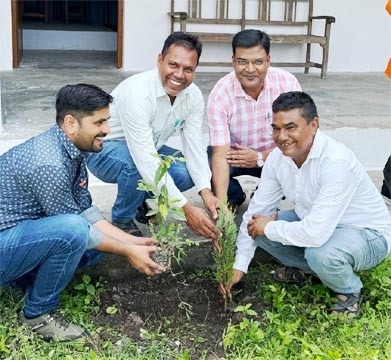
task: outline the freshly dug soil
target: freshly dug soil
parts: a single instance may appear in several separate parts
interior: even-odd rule
[[[112,283],[106,285],[107,290],[101,294],[102,313],[93,321],[97,324],[108,326],[135,340],[140,340],[140,328],[150,331],[158,329],[172,339],[178,341],[183,348],[190,349],[191,359],[198,359],[203,351],[207,350],[209,355],[208,359],[218,359],[225,356],[222,340],[223,332],[231,318],[235,322],[239,321],[238,314],[232,311],[237,303],[246,304],[252,302],[252,308],[260,314],[262,313],[262,304],[258,304],[254,291],[262,282],[260,278],[256,279],[252,278],[251,287],[243,283],[241,291],[230,305],[231,311],[225,312],[223,299],[217,289],[217,285],[213,278],[213,272],[205,273],[199,272],[180,274],[162,274],[149,279],[137,274],[126,281]],[[118,311],[112,315],[106,313],[106,308],[115,305]]]

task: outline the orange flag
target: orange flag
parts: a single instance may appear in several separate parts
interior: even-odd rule
[[[385,73],[391,80],[391,57],[390,57],[387,68],[386,67]],[[390,16],[391,14],[391,0],[388,0],[388,1],[385,8],[387,12],[388,12]]]
[[[388,1],[385,8],[386,10],[389,14],[390,16],[391,14],[391,0],[388,0]]]
[[[385,73],[391,80],[391,57],[390,57],[387,68],[386,67]]]

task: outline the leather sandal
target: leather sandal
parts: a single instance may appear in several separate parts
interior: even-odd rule
[[[299,269],[300,268],[286,266],[276,270],[273,274],[273,278],[277,281],[281,283],[290,284],[302,284],[306,281],[308,280],[309,276],[306,275],[303,270]]]
[[[346,297],[345,301],[337,297],[335,302],[332,306],[328,311],[330,313],[341,313],[352,314],[355,316],[354,317],[358,318],[360,313],[360,308],[363,298],[360,293],[354,293],[350,294],[336,294],[338,295],[342,295]]]

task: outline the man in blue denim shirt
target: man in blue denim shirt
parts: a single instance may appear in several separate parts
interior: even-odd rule
[[[84,84],[63,86],[56,98],[57,124],[47,131],[10,150],[0,157],[0,285],[22,285],[26,290],[25,305],[20,314],[20,320],[28,325],[46,340],[56,339],[69,340],[85,335],[83,329],[66,321],[55,310],[58,306],[60,294],[69,282],[78,266],[94,264],[101,258],[103,252],[124,255],[133,267],[149,275],[165,270],[150,258],[150,253],[156,251],[152,238],[133,237],[109,223],[92,203],[84,160],[85,152],[98,152],[102,150],[103,139],[110,131],[108,124],[111,96],[96,86]]]

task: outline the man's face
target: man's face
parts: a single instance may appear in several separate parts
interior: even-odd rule
[[[109,114],[109,107],[107,107],[96,111],[90,116],[83,117],[79,122],[75,118],[74,128],[74,132],[71,138],[72,141],[79,150],[83,152],[100,152],[103,147],[103,139],[106,135],[110,133],[110,128],[108,124]]]
[[[173,101],[176,96],[190,85],[194,79],[197,65],[197,52],[194,50],[190,50],[184,47],[173,44],[169,48],[164,58],[160,53],[158,59],[158,68],[161,81],[164,88],[167,93]]]
[[[272,124],[273,132],[273,139],[278,147],[284,155],[292,158],[298,167],[301,167],[308,155],[312,146],[314,137],[316,133],[319,123],[317,116],[308,125],[305,118],[301,116],[301,109],[293,109],[288,111],[281,111],[273,114],[273,120]]]
[[[265,79],[270,62],[270,55],[267,55],[263,47],[259,45],[249,48],[237,47],[235,53],[232,58],[234,70],[238,79],[246,93],[253,97],[257,97],[263,88],[264,79]]]

